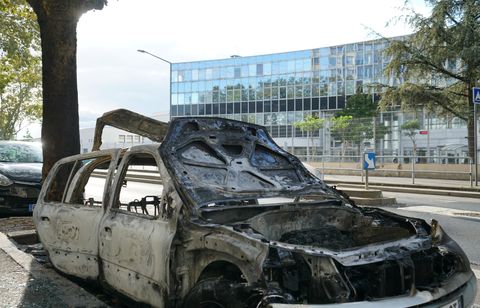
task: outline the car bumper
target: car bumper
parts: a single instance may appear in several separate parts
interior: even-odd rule
[[[40,185],[33,185],[15,184],[5,188],[0,189],[0,214],[7,213],[9,214],[14,213],[30,213],[33,209],[32,204],[36,204],[40,189]]]
[[[269,304],[269,308],[307,308],[346,307],[379,307],[412,307],[410,306],[431,307],[470,307],[474,304],[477,288],[477,283],[475,275],[471,272],[458,274],[454,277],[452,282],[447,284],[444,288],[439,288],[432,292],[426,291],[418,291],[414,294],[409,296],[402,296],[374,301],[351,302],[347,303],[318,305],[302,304]],[[455,289],[454,286],[458,281],[465,281],[465,277],[467,281]],[[450,304],[459,302],[460,304],[456,306]]]

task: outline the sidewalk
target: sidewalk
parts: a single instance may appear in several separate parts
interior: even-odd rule
[[[5,234],[0,233],[0,307],[107,307],[107,305],[85,290],[57,273],[52,269],[46,268],[37,262],[32,256],[21,251],[9,240]]]
[[[480,186],[476,186],[470,187],[470,181],[436,179],[423,179],[421,178],[415,179],[415,184],[412,184],[412,178],[394,177],[376,177],[369,177],[369,188],[375,190],[402,193],[418,194],[437,195],[471,198],[476,198],[480,199]],[[361,176],[339,175],[325,175],[324,178],[325,182],[330,185],[337,185],[341,188],[358,188],[363,189],[365,186]]]

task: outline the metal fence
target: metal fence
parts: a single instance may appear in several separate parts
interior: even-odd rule
[[[411,177],[413,185],[415,183],[415,179],[420,177],[425,178],[429,178],[462,179],[469,180],[471,186],[478,185],[478,178],[476,179],[475,166],[472,159],[468,157],[436,156],[377,155],[375,173],[381,176],[392,176]],[[334,174],[361,175],[363,180],[364,172],[363,167],[363,156],[353,155],[346,156],[330,155],[317,155],[315,156],[297,155],[303,162],[315,164],[315,167],[322,171],[322,174]]]

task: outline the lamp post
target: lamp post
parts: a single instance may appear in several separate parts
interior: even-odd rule
[[[144,50],[140,49],[136,50],[141,53],[144,53],[156,58],[168,64],[169,64],[169,117],[171,120],[171,115],[170,111],[172,106],[172,83],[171,79],[172,75],[172,62],[169,61],[164,59],[163,58]]]

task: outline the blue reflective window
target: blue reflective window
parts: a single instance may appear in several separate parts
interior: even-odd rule
[[[336,81],[336,69],[333,69],[329,70],[329,81],[332,82]]]
[[[248,89],[242,89],[241,92],[241,100],[244,101],[248,101],[249,98],[248,93],[249,93]]]
[[[185,80],[184,75],[184,71],[178,71],[177,81],[179,82],[183,82]]]
[[[312,97],[318,97],[320,95],[319,84],[313,84],[312,87]]]
[[[206,78],[205,73],[205,69],[201,69],[200,71],[199,69],[198,79],[200,80],[204,80]]]
[[[248,77],[249,75],[249,67],[247,65],[243,65],[241,68],[241,76],[244,77]]]
[[[303,61],[302,59],[297,59],[295,62],[295,68],[296,72],[302,72],[304,70]]]
[[[174,82],[176,83],[172,83],[172,93],[174,93],[178,92],[178,83]]]
[[[344,82],[338,82],[337,85],[337,95],[343,96],[344,94],[345,96]]]
[[[303,60],[303,70],[306,71],[310,71],[312,69],[311,66],[311,59],[309,58],[307,58]]]
[[[309,83],[308,85],[304,85],[303,92],[303,97],[305,97],[306,98],[311,97],[311,86]]]
[[[176,71],[172,71],[171,76],[171,81],[174,82],[178,81],[178,71],[174,70]]]
[[[303,87],[302,85],[298,85],[296,86],[295,87],[295,98],[302,98],[303,96]]]
[[[329,83],[328,86],[328,95],[331,96],[336,96],[337,94],[337,84],[335,83]]]
[[[364,56],[364,64],[372,64],[373,62],[373,55],[370,51],[370,53],[365,53]]]
[[[198,80],[198,70],[196,69],[194,70],[192,70],[192,80],[194,81]]]
[[[171,97],[171,104],[173,105],[177,105],[178,103],[178,95],[176,94],[172,94]]]
[[[287,69],[288,73],[294,73],[295,71],[295,61],[291,60],[292,61],[288,61],[287,64]]]
[[[346,82],[346,89],[345,94],[347,95],[351,95],[355,94],[355,81],[352,80],[351,82],[350,80]]]
[[[255,64],[251,64],[248,66],[249,76],[256,76],[256,66]]]
[[[182,93],[180,94],[178,94],[178,105],[183,105],[184,103],[184,94]]]
[[[212,78],[212,74],[213,70],[211,68],[207,68],[206,71],[206,78],[207,80]]]
[[[364,71],[363,66],[358,66],[356,72],[357,70],[357,79],[363,79],[364,77]]]
[[[241,68],[239,67],[235,67],[234,70],[234,78],[241,78]]]
[[[178,92],[185,92],[185,83],[181,82],[182,83],[178,83]]]
[[[197,104],[198,102],[198,96],[199,96],[198,92],[193,92],[195,93],[192,93],[191,99],[191,103],[193,104]]]
[[[329,66],[331,67],[335,67],[336,65],[336,57],[334,56],[330,56],[329,59]]]
[[[280,72],[280,62],[273,62],[272,65],[272,75],[278,75]]]
[[[195,92],[199,90],[199,82],[192,82],[191,85],[192,85],[191,89],[194,93]]]
[[[263,68],[263,74],[266,75],[271,75],[271,63],[264,63]]]
[[[324,83],[325,84],[321,84],[319,85],[320,91],[320,96],[327,96],[328,92],[328,84]]]
[[[263,64],[257,64],[256,67],[256,75],[259,76],[263,76],[264,72],[263,74]]]
[[[319,72],[319,76],[320,82],[326,82],[328,79],[329,75],[329,71],[327,70],[322,70]]]

